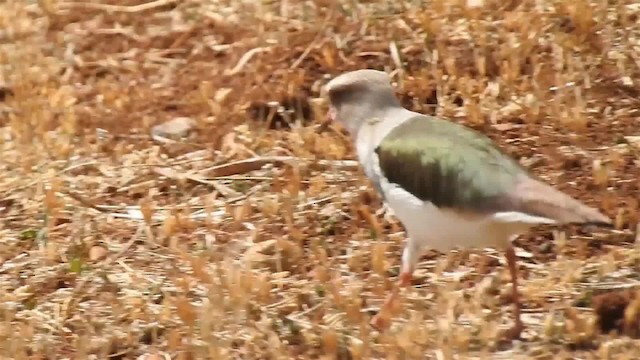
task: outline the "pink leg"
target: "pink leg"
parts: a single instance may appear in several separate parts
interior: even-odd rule
[[[515,339],[520,337],[521,333],[524,328],[521,318],[521,308],[519,299],[518,286],[518,277],[517,270],[516,257],[514,249],[510,246],[506,251],[506,257],[508,265],[512,280],[512,290],[514,309],[514,313],[515,323],[513,327],[507,332],[506,336],[511,339]]]
[[[402,259],[402,268],[397,285],[392,290],[391,294],[388,296],[379,312],[373,317],[370,324],[379,331],[388,328],[394,315],[398,308],[397,304],[399,295],[401,289],[411,285],[412,275],[419,257],[419,250],[415,243],[409,238],[407,244],[403,252]]]

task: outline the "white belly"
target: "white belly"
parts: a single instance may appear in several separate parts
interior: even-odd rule
[[[445,252],[454,248],[481,248],[490,247],[500,249],[506,247],[514,236],[526,230],[531,225],[527,224],[497,221],[494,215],[472,217],[459,215],[452,211],[438,209],[433,204],[422,201],[406,191],[395,185],[382,181],[381,186],[385,193],[386,201],[393,210],[396,216],[404,225],[410,238],[422,247],[426,247]]]

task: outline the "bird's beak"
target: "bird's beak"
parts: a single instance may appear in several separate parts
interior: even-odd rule
[[[327,130],[328,130],[331,124],[335,119],[335,109],[332,108],[334,107],[330,107],[330,108],[326,115],[324,120],[322,122],[317,129],[316,133],[322,133]]]
[[[317,128],[315,133],[320,134],[328,130],[332,131],[334,133],[340,137],[345,143],[349,144],[352,140],[348,137],[350,136],[346,136],[340,131],[341,127],[340,123],[337,120],[337,114],[336,109],[330,106],[329,110],[321,124]],[[334,123],[338,124],[338,129],[336,129]]]

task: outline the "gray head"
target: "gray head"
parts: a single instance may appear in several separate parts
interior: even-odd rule
[[[354,134],[368,118],[382,115],[388,108],[396,108],[401,106],[390,83],[390,77],[385,72],[368,69],[363,69],[342,74],[332,80],[326,85],[326,89],[330,103],[329,117],[334,121],[338,122]]]

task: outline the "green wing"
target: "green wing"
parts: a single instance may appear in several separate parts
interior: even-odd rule
[[[423,201],[429,201],[438,207],[451,208],[476,212],[497,211],[503,206],[502,195],[515,187],[518,175],[527,173],[519,164],[495,146],[491,139],[482,134],[464,126],[445,120],[428,116],[416,116],[393,129],[375,150],[379,159],[380,170],[390,183],[396,184]]]

